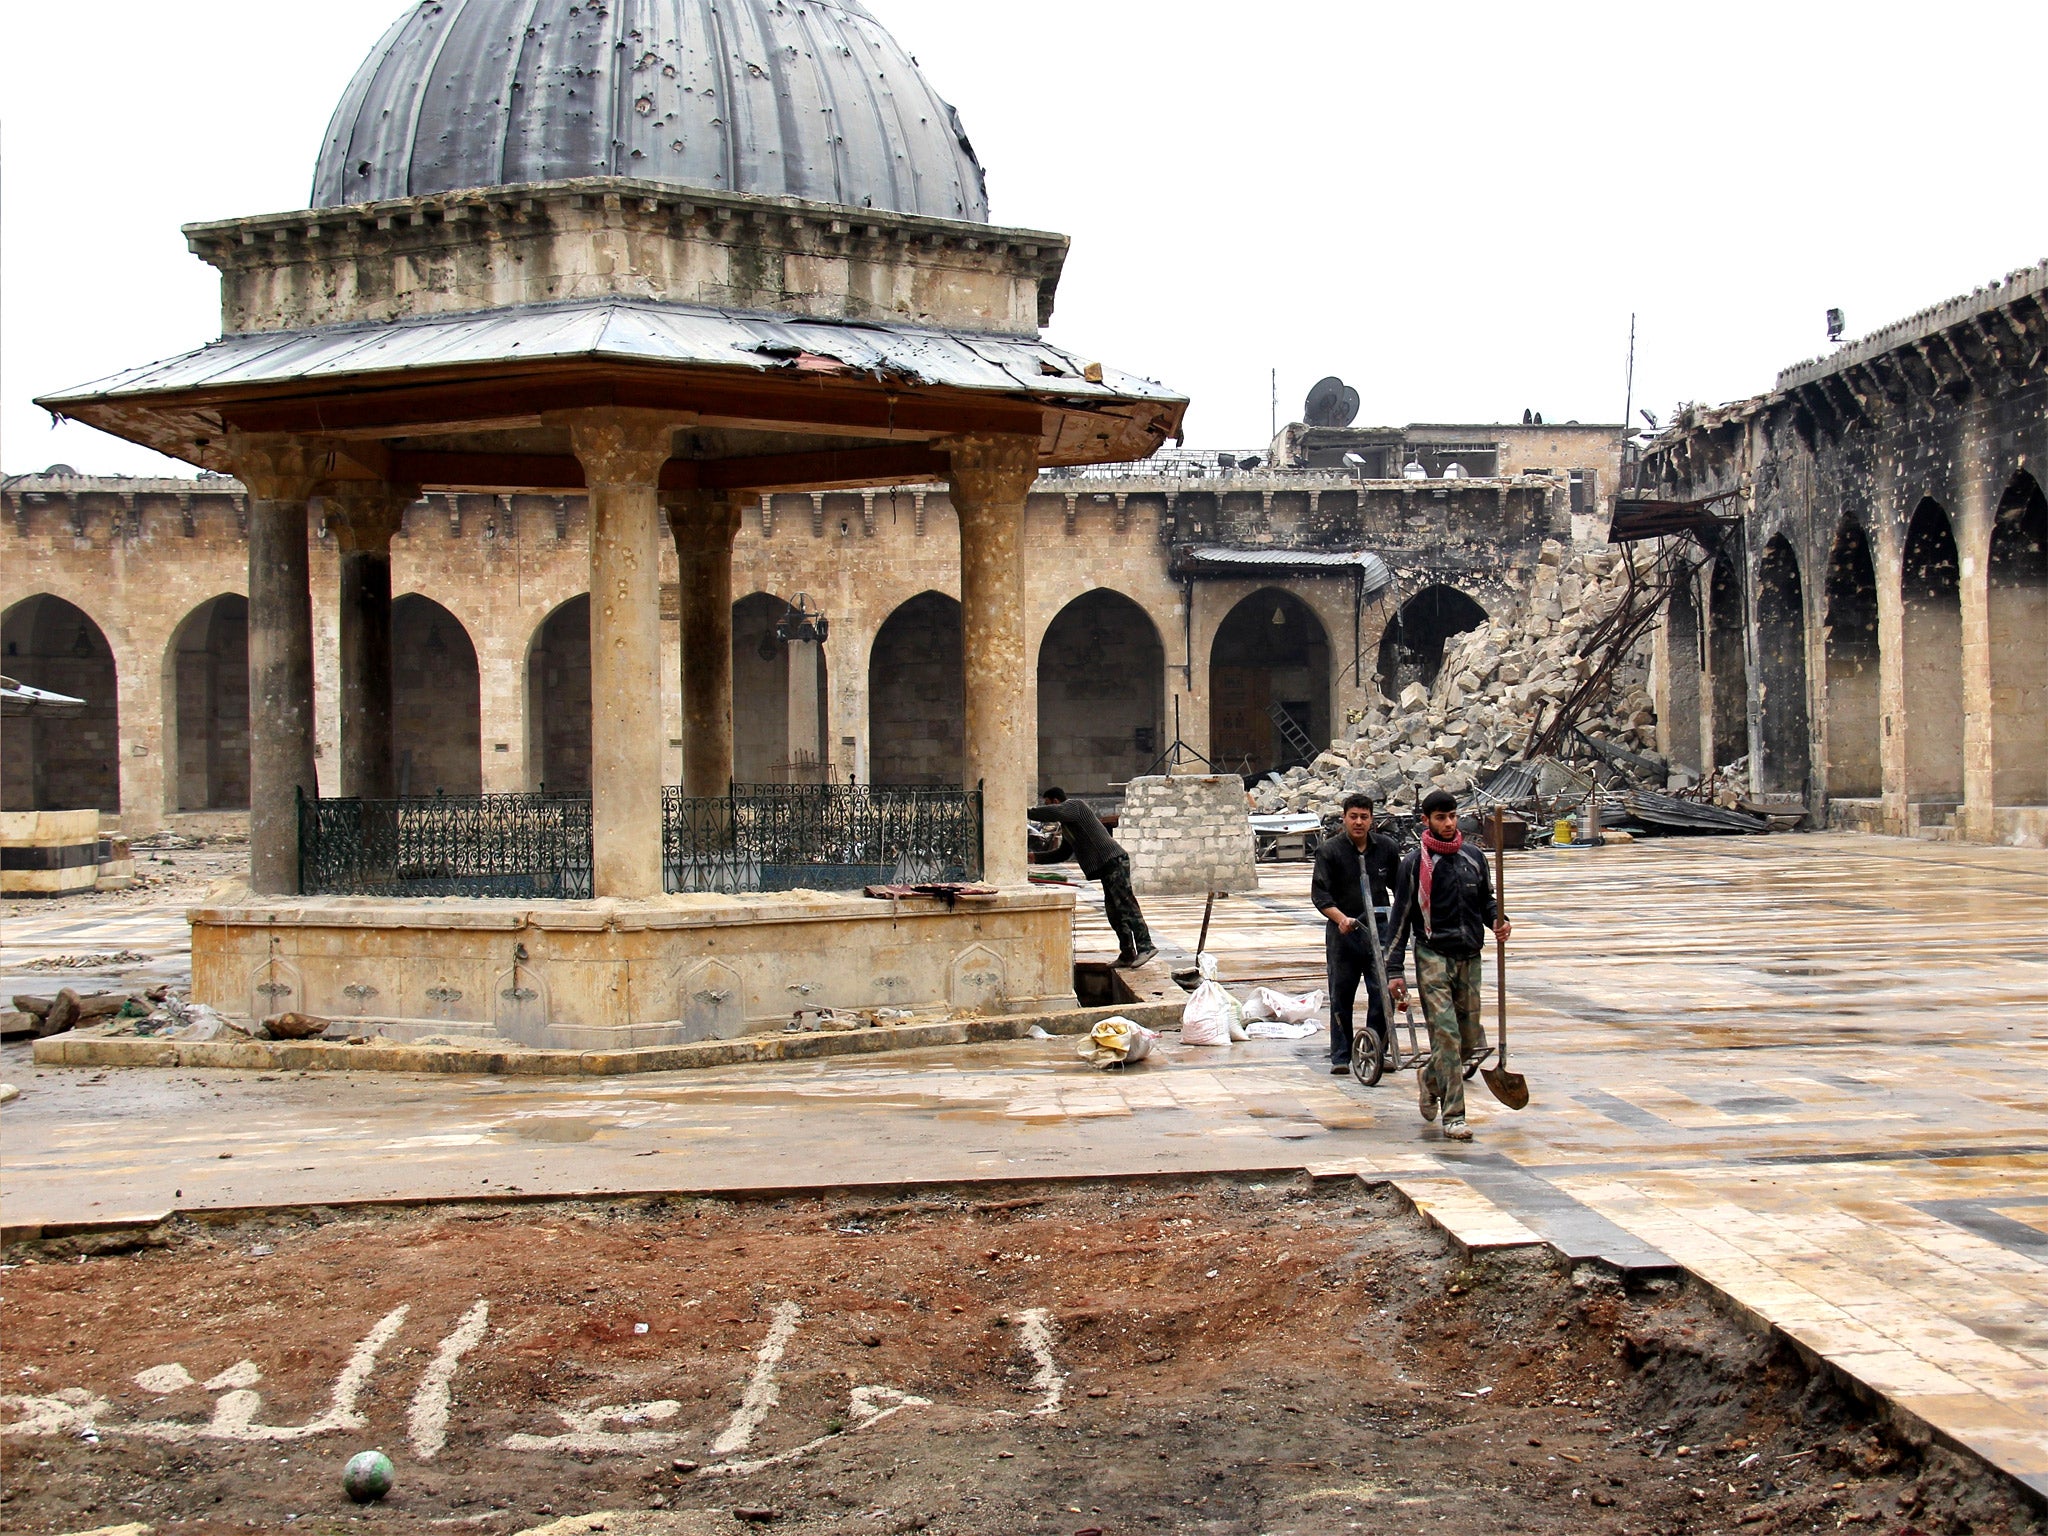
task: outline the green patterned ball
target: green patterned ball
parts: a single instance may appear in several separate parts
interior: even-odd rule
[[[354,1503],[365,1504],[382,1499],[393,1486],[395,1470],[391,1461],[383,1452],[374,1450],[359,1453],[348,1462],[343,1474],[343,1489]]]

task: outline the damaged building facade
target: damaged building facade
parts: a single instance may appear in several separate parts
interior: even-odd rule
[[[1708,772],[1746,758],[1755,791],[1799,797],[1832,827],[2035,847],[2048,845],[2048,276],[2044,262],[1782,372],[1769,394],[1715,409],[1688,408],[1644,453],[1637,497],[1698,521],[1697,574],[1675,592],[1659,632],[1654,675],[1665,750],[1676,766]]]
[[[1180,739],[1183,764],[1251,773],[1305,760],[1407,682],[1434,679],[1448,639],[1510,606],[1533,579],[1542,545],[1598,530],[1620,465],[1618,427],[1416,426],[1334,436],[1370,442],[1385,464],[1327,463],[1326,430],[1291,428],[1266,452],[1168,451],[1146,463],[1044,473],[1027,503],[1027,639],[1036,667],[1018,680],[1038,723],[1034,781],[1098,795],[1157,765]],[[248,804],[247,494],[235,479],[99,479],[58,468],[9,480],[0,502],[0,671],[89,701],[76,718],[9,723],[0,747],[0,785],[8,808],[98,807],[131,833],[232,819]],[[764,495],[749,503],[733,551],[734,778],[740,782],[959,783],[963,772],[962,642],[957,521],[944,485]],[[392,543],[393,748],[401,796],[589,788],[591,722],[587,509],[581,494],[432,494],[411,504]],[[309,554],[314,596],[318,768],[324,794],[339,793],[341,520],[315,509]],[[676,551],[664,544],[662,577],[667,782],[682,774],[682,647]]]

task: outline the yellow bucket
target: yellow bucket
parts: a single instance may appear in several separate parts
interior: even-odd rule
[[[1561,817],[1556,821],[1553,831],[1553,843],[1558,844],[1568,844],[1574,841],[1573,823],[1570,819]]]

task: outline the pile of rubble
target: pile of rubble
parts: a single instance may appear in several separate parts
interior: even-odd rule
[[[1627,583],[1626,555],[1605,546],[1571,549],[1551,540],[1542,547],[1534,579],[1519,603],[1449,641],[1433,688],[1414,682],[1393,702],[1380,701],[1339,741],[1309,763],[1256,787],[1253,807],[1257,812],[1306,811],[1335,816],[1342,795],[1359,790],[1386,804],[1411,806],[1417,794],[1437,786],[1462,796],[1486,780],[1494,769],[1516,758],[1586,677],[1597,658],[1586,655],[1588,634],[1622,604]],[[1579,729],[1640,757],[1661,774],[1669,769],[1653,749],[1655,717],[1648,690],[1648,638],[1634,654],[1621,659],[1594,711],[1577,722]]]
[[[191,1003],[184,993],[165,984],[140,992],[109,992],[82,995],[70,987],[62,989],[53,997],[15,995],[11,1012],[0,1012],[0,1039],[42,1038],[77,1030],[104,1036],[156,1036],[166,1038],[204,1040],[233,1036],[248,1037],[207,1005]]]

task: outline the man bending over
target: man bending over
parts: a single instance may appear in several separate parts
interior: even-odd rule
[[[1044,803],[1027,812],[1032,821],[1061,824],[1084,878],[1101,882],[1107,919],[1119,940],[1120,950],[1114,964],[1118,968],[1142,967],[1157,955],[1131,883],[1129,858],[1085,801],[1069,801],[1063,789],[1055,787],[1044,790]]]

